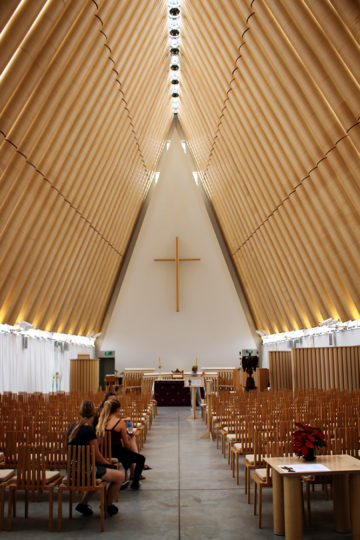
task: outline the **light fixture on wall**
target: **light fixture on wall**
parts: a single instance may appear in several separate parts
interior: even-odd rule
[[[96,340],[102,333],[100,332],[95,334],[95,333],[96,332],[92,331],[89,336],[89,338]]]
[[[264,330],[256,330],[256,333],[260,336],[262,337],[270,335]]]
[[[335,325],[338,321],[338,319],[329,318],[323,321],[319,322],[319,326],[331,326]]]
[[[30,323],[26,321],[17,321],[16,324],[22,331],[27,331],[34,328],[33,324]]]

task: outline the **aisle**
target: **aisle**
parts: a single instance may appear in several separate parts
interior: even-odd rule
[[[276,539],[272,532],[272,494],[270,489],[265,489],[263,496],[263,530],[257,529],[257,517],[253,516],[253,505],[248,505],[243,486],[243,470],[241,470],[241,483],[238,487],[232,478],[229,466],[214,442],[200,437],[207,430],[204,421],[187,419],[190,412],[187,407],[158,407],[158,414],[148,435],[143,452],[153,469],[145,472],[146,480],[142,481],[140,491],[127,490],[120,492],[118,502],[119,514],[106,520],[104,538],[108,540],[258,540]],[[32,536],[37,539],[60,538],[83,540],[100,539],[99,500],[95,497],[91,502],[95,515],[88,518],[75,514],[71,521],[67,518],[68,506],[65,501],[61,533],[48,533],[47,528],[48,497],[43,494],[43,502],[30,502],[30,518],[25,521],[23,501],[20,494],[17,508],[17,517],[13,522],[13,532],[3,532],[4,537],[19,540]],[[313,525],[311,530],[305,530],[304,540],[338,540],[340,535],[334,532],[332,506],[331,501],[325,501],[319,492],[312,495]],[[351,539],[351,534],[340,536],[345,539]],[[54,519],[57,515],[56,501],[54,507]]]
[[[227,463],[216,448],[216,444],[208,439],[199,439],[206,430],[205,422],[198,420],[191,420],[187,418],[190,412],[186,407],[159,407],[155,425],[151,431],[151,437],[146,454],[148,462],[155,468],[146,475],[150,479],[142,483],[142,490],[151,493],[151,499],[154,503],[153,523],[149,530],[149,522],[146,518],[146,532],[142,537],[137,529],[137,538],[161,538],[172,540],[195,539],[199,540],[212,539],[230,540],[235,539],[261,539],[274,538],[270,529],[266,532],[257,530],[256,519],[252,515],[252,506],[248,506],[242,488],[237,487],[231,476]]]

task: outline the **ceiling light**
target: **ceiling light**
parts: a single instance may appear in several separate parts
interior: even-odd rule
[[[180,13],[180,9],[177,7],[171,7],[169,10],[169,15],[171,19],[177,19],[179,17]]]

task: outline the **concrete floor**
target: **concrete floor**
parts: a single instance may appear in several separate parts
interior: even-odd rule
[[[272,529],[272,494],[270,489],[265,489],[263,495],[263,527],[260,531],[257,526],[257,517],[253,515],[253,505],[248,505],[243,486],[243,467],[241,471],[240,486],[236,486],[227,463],[214,441],[199,438],[207,429],[201,420],[191,420],[187,418],[190,411],[183,407],[159,407],[157,416],[148,436],[143,452],[153,469],[143,473],[146,477],[139,491],[128,490],[120,492],[118,504],[119,514],[106,520],[104,538],[127,540],[155,539],[167,540],[204,539],[238,540],[275,539]],[[4,537],[18,540],[33,536],[35,540],[52,537],[81,540],[92,538],[100,532],[99,508],[97,498],[92,499],[94,514],[90,519],[77,514],[71,521],[67,517],[68,505],[65,499],[63,507],[62,533],[51,533],[47,532],[47,518],[48,506],[45,494],[40,502],[30,502],[30,519],[24,520],[22,497],[18,494],[18,516],[14,519],[12,532],[3,532]],[[304,540],[328,540],[351,537],[351,535],[340,535],[334,531],[331,501],[325,501],[320,490],[312,495],[312,528],[304,527]],[[58,511],[55,503],[54,516]]]

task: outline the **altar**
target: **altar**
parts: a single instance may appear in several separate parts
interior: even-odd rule
[[[171,372],[152,372],[143,374],[141,382],[141,387],[144,392],[151,392],[157,402],[157,406],[191,406],[191,399],[190,395],[191,389],[188,387],[184,387],[184,377],[188,378],[192,373],[176,370]],[[211,387],[206,391],[211,392],[217,389],[218,373],[213,371],[207,371],[204,377],[206,383],[211,383]],[[204,388],[200,388],[202,399],[205,395]]]
[[[154,380],[154,397],[156,401],[158,406],[191,406],[190,391],[188,387],[184,387],[184,379],[164,379],[160,380]]]

